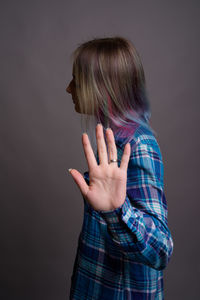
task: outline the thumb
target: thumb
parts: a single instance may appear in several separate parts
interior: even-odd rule
[[[83,176],[80,172],[75,169],[68,169],[68,170],[72,176],[79,189],[83,196],[85,196],[87,194],[89,187],[85,180]]]

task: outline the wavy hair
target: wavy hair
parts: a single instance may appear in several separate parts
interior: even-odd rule
[[[95,38],[78,45],[77,49],[72,53],[73,61],[73,72],[75,79],[76,93],[82,119],[84,119],[86,127],[86,132],[89,132],[89,127],[94,130],[94,125],[89,126],[89,122],[93,116],[93,122],[102,124],[104,129],[110,127],[113,131],[115,137],[124,137],[130,139],[137,126],[142,125],[149,129],[155,134],[157,134],[152,128],[149,123],[151,115],[150,104],[147,93],[145,75],[140,56],[135,47],[131,41],[121,36],[114,36],[116,37]]]

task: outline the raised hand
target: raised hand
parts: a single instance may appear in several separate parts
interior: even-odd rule
[[[100,211],[104,211],[113,210],[117,208],[123,204],[125,200],[126,194],[127,172],[128,164],[130,157],[131,148],[129,143],[125,144],[124,150],[121,161],[120,167],[119,168],[117,162],[113,162],[109,163],[111,159],[117,159],[117,150],[113,132],[109,127],[106,131],[106,136],[108,147],[108,154],[107,150],[103,132],[103,128],[101,124],[97,124],[96,129],[96,134],[97,146],[99,158],[99,165],[98,165],[93,151],[87,134],[83,132],[82,138],[82,142],[86,158],[88,165],[90,182],[87,184],[82,174],[75,169],[71,169],[70,173],[78,186],[83,196],[86,200],[95,210]]]

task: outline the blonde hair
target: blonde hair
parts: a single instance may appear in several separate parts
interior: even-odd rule
[[[75,77],[75,82],[77,98],[79,105],[81,116],[84,119],[86,127],[86,132],[89,132],[89,123],[92,115],[95,125],[100,122],[106,130],[107,126],[111,128],[116,136],[123,136],[131,138],[130,134],[132,128],[140,124],[146,127],[156,134],[149,124],[149,120],[151,116],[150,105],[147,94],[145,76],[141,60],[139,55],[134,45],[129,40],[119,36],[114,37],[96,38],[80,44],[76,50],[72,53],[73,59],[73,73]],[[94,132],[94,125],[92,129]]]

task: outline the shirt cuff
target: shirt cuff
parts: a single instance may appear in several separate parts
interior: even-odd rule
[[[124,203],[119,207],[113,210],[105,211],[98,211],[98,212],[107,223],[113,225],[116,223],[119,223],[123,218],[123,221],[127,223],[128,222],[134,227],[136,221],[136,217],[135,219],[134,216],[137,217],[137,213],[133,211],[135,210],[134,209],[130,202],[130,201],[127,195],[126,196]]]

